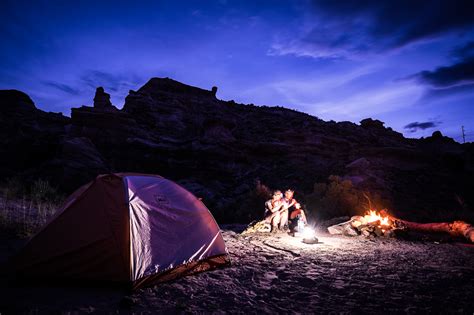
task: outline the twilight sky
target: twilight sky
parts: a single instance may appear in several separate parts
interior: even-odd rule
[[[300,110],[327,120],[358,122],[365,117],[377,118],[409,137],[428,136],[436,129],[460,141],[461,125],[465,126],[468,141],[474,141],[474,2],[469,0],[423,1],[392,0],[324,1],[295,0],[291,1],[247,1],[227,0],[203,1],[109,1],[3,0],[0,12],[0,89],[19,89],[29,94],[39,109],[70,114],[70,108],[92,103],[95,87],[102,86],[112,95],[112,102],[121,109],[130,88],[136,90],[152,77],[169,77],[187,84],[209,89],[216,84],[219,88],[217,98],[261,105],[279,105]]]

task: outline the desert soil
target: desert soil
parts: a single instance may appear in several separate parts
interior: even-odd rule
[[[318,236],[320,243],[312,245],[303,244],[300,239],[284,234],[255,234],[244,236],[237,233],[239,226],[225,226],[222,231],[233,263],[227,268],[204,273],[131,293],[123,289],[82,287],[36,286],[15,286],[2,279],[0,286],[0,314],[16,313],[37,314],[47,313],[62,314],[102,313],[109,314],[154,314],[159,312],[210,313],[232,312],[237,313],[377,313],[386,312],[423,313],[427,312],[474,314],[474,246],[458,243],[413,242],[393,239],[370,239],[333,236],[320,232]],[[0,249],[2,263],[17,250],[23,241],[3,239]]]

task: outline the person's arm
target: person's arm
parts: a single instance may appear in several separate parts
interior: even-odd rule
[[[272,201],[271,203],[270,201],[270,208],[269,208],[272,213],[274,213],[280,210],[281,210],[281,209],[283,205],[283,203],[279,203],[278,205],[273,205]]]
[[[268,210],[272,213],[276,212],[277,211],[276,207],[274,207],[272,202],[271,201],[267,201],[265,204],[267,210]]]
[[[283,203],[278,204],[280,205],[275,206],[275,208],[274,212],[278,211],[282,209],[284,205]]]
[[[296,200],[294,199],[292,199],[291,203],[284,205],[284,207],[280,210],[283,211],[287,210],[295,204],[296,204]]]

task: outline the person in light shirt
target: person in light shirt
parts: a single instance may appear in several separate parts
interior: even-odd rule
[[[294,209],[295,204],[297,203],[296,199],[294,199],[294,191],[290,189],[289,189],[285,191],[285,192],[283,200],[283,206],[280,211],[280,217],[281,215],[280,224],[280,229],[283,230],[287,229],[288,225],[289,213],[291,213]]]
[[[284,205],[283,202],[283,196],[280,190],[276,190],[273,194],[272,199],[267,200],[265,203],[265,212],[264,216],[267,223],[271,224],[272,228],[272,232],[276,232],[280,228],[281,218],[281,211]]]

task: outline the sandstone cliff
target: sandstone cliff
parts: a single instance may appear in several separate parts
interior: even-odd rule
[[[262,215],[262,208],[247,201],[253,198],[257,181],[272,188],[293,187],[302,200],[312,191],[315,182],[325,182],[331,174],[348,180],[359,189],[379,194],[389,201],[394,211],[407,217],[419,215],[423,218],[430,215],[430,211],[446,211],[471,210],[474,203],[472,179],[474,172],[474,149],[472,144],[461,145],[438,133],[427,139],[409,139],[385,126],[379,120],[365,119],[359,125],[349,122],[326,122],[307,114],[280,107],[246,105],[216,99],[216,88],[206,90],[186,85],[167,78],[154,78],[136,91],[130,91],[123,108],[119,110],[110,103],[107,92],[98,89],[95,106],[84,106],[72,109],[70,118],[37,109],[27,95],[18,91],[0,91],[0,132],[2,141],[0,175],[3,179],[17,174],[27,179],[38,177],[46,178],[66,191],[71,191],[97,174],[107,172],[135,172],[156,173],[177,181],[203,199],[219,221],[247,221]]]

